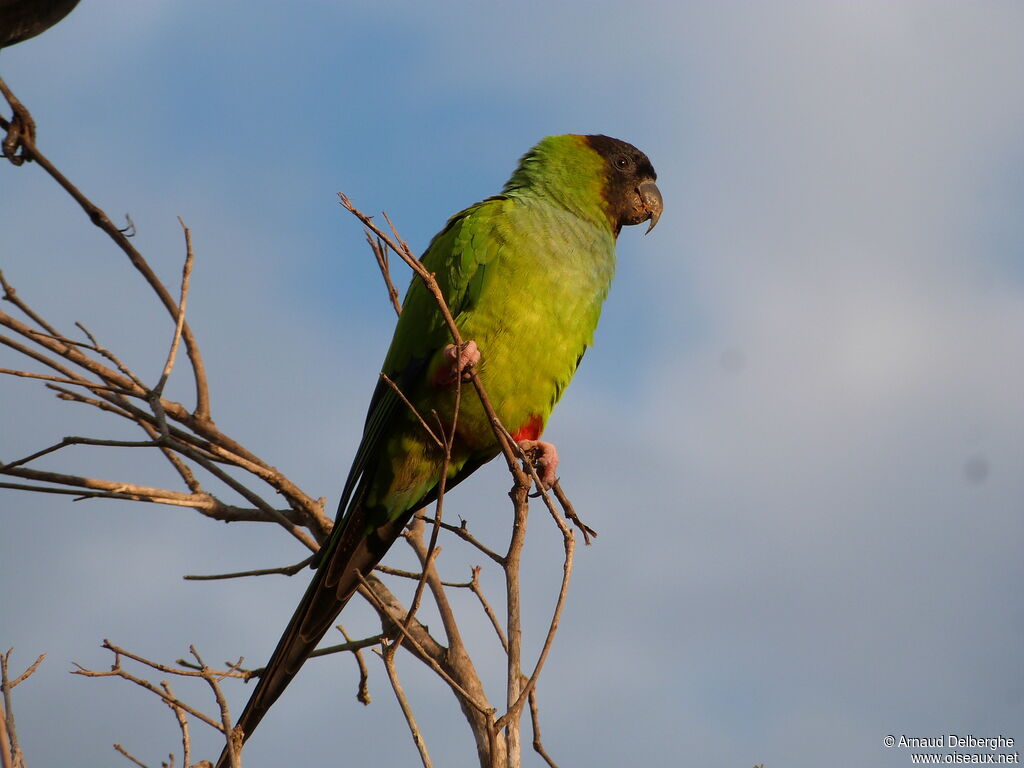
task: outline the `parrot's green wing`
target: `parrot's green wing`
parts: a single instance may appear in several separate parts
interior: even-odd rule
[[[410,408],[396,392],[396,388],[410,399],[427,384],[432,368],[442,364],[441,353],[452,341],[452,336],[434,297],[420,278],[414,277],[407,292],[397,326],[382,371],[395,385],[379,379],[369,405],[363,435],[345,484],[339,505],[340,526],[347,518],[355,490],[369,463],[381,450],[382,438],[388,434],[396,410]],[[489,221],[501,215],[501,207],[507,203],[507,197],[498,195],[477,203],[450,218],[445,228],[433,238],[420,262],[433,274],[457,325],[472,310],[485,288],[488,274],[487,265],[500,257],[501,243],[492,238],[481,237],[478,233],[487,231]],[[331,538],[332,543],[341,532],[335,530]]]

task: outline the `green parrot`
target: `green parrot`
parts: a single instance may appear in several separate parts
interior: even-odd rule
[[[542,483],[553,484],[558,460],[553,445],[539,440],[548,418],[592,340],[615,269],[615,242],[622,226],[650,220],[649,232],[659,219],[663,205],[654,170],[646,155],[626,142],[600,135],[565,135],[545,138],[523,156],[503,191],[454,215],[425,251],[421,262],[436,278],[465,343],[456,349],[433,297],[417,277],[411,281],[383,369],[421,414],[439,413],[443,424],[452,424],[457,379],[470,365],[476,369],[500,419],[517,442],[538,454]],[[235,727],[247,738],[298,671],[358,587],[360,574],[369,575],[415,512],[436,499],[444,455],[417,417],[386,382],[380,379],[372,396],[363,435],[341,496],[337,523],[319,556],[317,570]],[[480,401],[471,387],[463,387],[446,483],[449,490],[501,451]],[[226,748],[217,767],[229,765]]]

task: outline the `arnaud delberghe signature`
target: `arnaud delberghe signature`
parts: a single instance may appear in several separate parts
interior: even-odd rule
[[[898,747],[924,748],[972,748],[979,749],[984,748],[995,750],[1013,748],[1015,743],[1014,738],[1000,735],[993,737],[977,737],[969,734],[965,736],[950,733],[932,737],[913,737],[901,735],[897,744]]]

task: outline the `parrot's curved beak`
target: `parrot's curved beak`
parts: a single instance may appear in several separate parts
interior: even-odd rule
[[[645,233],[649,233],[655,227],[659,220],[663,210],[663,199],[660,191],[654,181],[644,181],[637,189],[644,210],[647,212],[650,223]]]

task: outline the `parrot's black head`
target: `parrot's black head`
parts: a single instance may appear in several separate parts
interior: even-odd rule
[[[651,231],[657,223],[663,210],[662,196],[655,182],[657,175],[650,161],[644,153],[629,143],[603,135],[586,135],[585,139],[593,150],[597,152],[606,162],[606,184],[604,194],[608,207],[608,214],[617,235],[622,226],[633,225],[650,220],[647,232]]]

